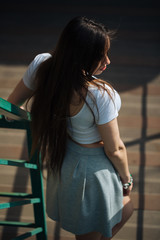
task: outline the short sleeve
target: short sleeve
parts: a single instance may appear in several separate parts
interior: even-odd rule
[[[27,69],[25,73],[24,72],[23,81],[26,87],[28,87],[28,88],[33,90],[35,89],[35,85],[34,81],[36,73],[37,70],[39,65],[43,62],[50,57],[51,57],[51,54],[47,53],[44,53],[37,55],[30,64]]]
[[[112,97],[112,99],[109,95],[107,91],[103,90],[98,90],[97,97],[98,116],[97,119],[96,123],[99,125],[101,125],[109,122],[117,117],[121,106],[121,100],[119,94],[118,95],[117,91],[113,90],[107,86],[108,90],[109,90]]]

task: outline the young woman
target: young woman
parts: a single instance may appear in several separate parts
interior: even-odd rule
[[[110,45],[111,32],[102,25],[84,17],[76,17],[68,23],[62,33],[55,49],[51,54],[47,53],[41,54],[36,57],[29,66],[23,78],[18,84],[7,100],[14,104],[20,105],[27,99],[33,97],[31,108],[33,140],[32,152],[38,146],[42,154],[42,159],[46,161],[48,168],[47,191],[46,202],[47,200],[47,212],[49,217],[54,220],[60,222],[62,228],[75,234],[77,240],[94,240],[111,239],[120,229],[132,214],[133,208],[129,195],[133,185],[128,165],[126,149],[120,137],[117,121],[118,112],[120,108],[121,102],[119,95],[109,83],[93,77],[102,73],[110,63],[108,52]]]

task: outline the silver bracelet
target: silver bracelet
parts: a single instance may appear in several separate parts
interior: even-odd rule
[[[123,184],[122,184],[124,189],[126,190],[130,187],[133,182],[133,178],[131,174],[130,176],[130,182]]]

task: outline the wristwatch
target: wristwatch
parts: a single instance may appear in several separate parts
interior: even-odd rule
[[[130,182],[126,183],[123,184],[123,188],[126,190],[130,187],[133,182],[133,178],[131,174],[130,176]]]

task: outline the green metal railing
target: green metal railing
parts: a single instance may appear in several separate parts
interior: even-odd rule
[[[20,206],[28,204],[33,204],[34,214],[34,223],[23,222],[11,221],[0,221],[0,226],[6,226],[31,228],[32,230],[25,233],[12,239],[12,240],[16,240],[25,239],[34,235],[36,235],[37,240],[47,240],[47,231],[45,215],[45,209],[43,187],[43,179],[41,171],[41,164],[40,157],[36,152],[30,161],[25,160],[21,160],[5,159],[0,158],[0,165],[13,166],[17,167],[21,167],[29,169],[31,179],[31,183],[32,193],[28,194],[29,193],[18,193],[16,192],[12,193],[4,192],[0,192],[0,197],[9,197],[19,199],[13,202],[0,203],[0,209],[11,208],[11,207]],[[27,136],[28,152],[30,156],[32,141],[31,137],[30,124],[31,118],[29,113],[12,104],[1,98],[0,99],[0,128],[21,129],[26,130]],[[10,122],[6,121],[4,116],[8,117],[13,119],[14,121]],[[37,163],[37,159],[39,160]]]

